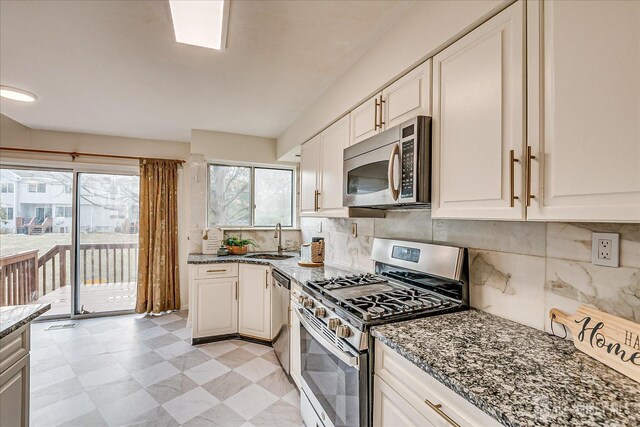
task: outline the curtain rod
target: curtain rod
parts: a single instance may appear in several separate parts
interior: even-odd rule
[[[0,147],[0,150],[3,150],[19,152],[27,152],[34,153],[49,154],[66,155],[71,156],[73,161],[80,156],[92,157],[107,158],[127,159],[134,160],[143,160],[147,159],[154,160],[174,160],[174,159],[153,158],[149,158],[134,156],[114,155],[94,153],[78,152],[72,152],[52,150],[33,149],[9,147]],[[175,160],[181,164],[186,162],[183,160]]]

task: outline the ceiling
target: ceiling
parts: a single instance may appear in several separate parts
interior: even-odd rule
[[[175,43],[168,2],[163,1],[0,1],[0,83],[37,93],[39,99],[34,105],[1,99],[0,112],[32,128],[160,139],[189,141],[191,128],[276,138],[341,74],[407,10],[411,2],[374,1],[250,1],[231,0],[227,49],[223,52]]]

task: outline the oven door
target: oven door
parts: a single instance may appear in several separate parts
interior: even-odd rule
[[[366,426],[368,422],[368,398],[367,383],[368,361],[366,353],[361,354],[350,348],[343,348],[333,340],[327,337],[328,329],[312,324],[305,314],[303,309],[299,308],[295,310],[300,326],[300,349],[302,388],[322,423],[327,427],[351,427]]]
[[[400,166],[401,151],[399,143],[395,142],[354,157],[344,160],[343,193],[344,206],[353,207],[380,206],[397,204],[401,185]]]

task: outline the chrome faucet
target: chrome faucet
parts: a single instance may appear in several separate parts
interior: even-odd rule
[[[278,245],[277,250],[279,254],[283,252],[284,248],[282,246],[282,227],[280,222],[278,222],[275,227],[274,238],[278,238]]]

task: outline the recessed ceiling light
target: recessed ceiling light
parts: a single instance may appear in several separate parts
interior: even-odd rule
[[[0,85],[0,96],[5,98],[14,100],[22,102],[33,102],[37,100],[37,96],[30,92],[16,88],[11,87],[2,85]]]
[[[229,7],[229,0],[169,0],[176,42],[220,50],[224,50],[226,46],[227,30]]]

